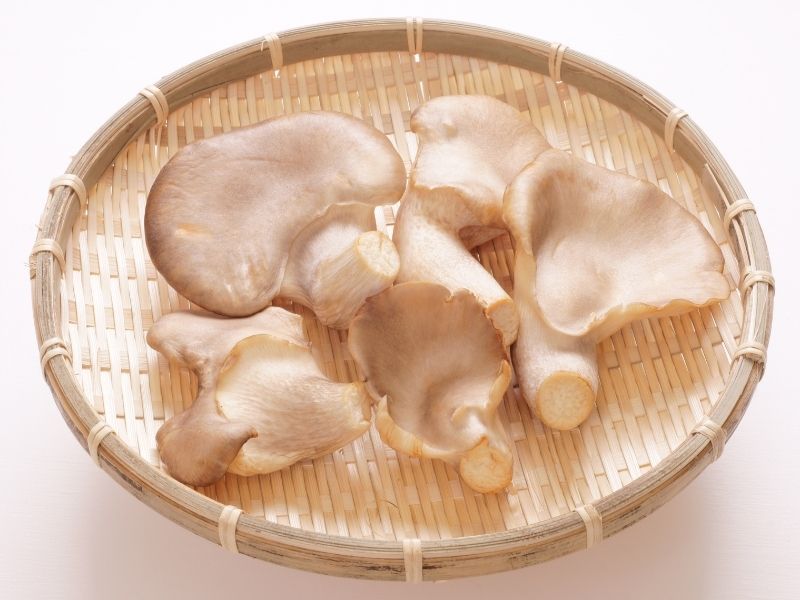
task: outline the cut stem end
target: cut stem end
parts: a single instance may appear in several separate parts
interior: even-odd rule
[[[568,430],[578,427],[590,415],[595,403],[595,394],[591,386],[586,380],[575,373],[563,371],[548,376],[540,386],[535,401],[535,414],[546,426],[559,430]]]
[[[503,450],[490,446],[487,440],[483,440],[482,442],[466,453],[461,459],[459,465],[459,472],[465,483],[474,490],[481,493],[495,493],[501,491],[511,483],[513,470],[512,457],[508,450]]]
[[[486,314],[501,337],[503,345],[506,347],[510,346],[517,338],[519,326],[519,316],[515,305],[512,299],[507,297],[496,301],[489,305],[486,309]]]

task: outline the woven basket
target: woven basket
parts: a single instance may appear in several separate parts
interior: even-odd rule
[[[99,130],[52,185],[31,259],[34,313],[43,370],[66,423],[102,469],[143,502],[202,537],[235,551],[284,565],[330,574],[377,579],[437,580],[499,571],[536,563],[593,545],[653,512],[717,458],[741,418],[762,372],[772,315],[773,282],[765,242],[753,208],[733,173],[699,128],[658,93],[615,69],[560,45],[477,26],[416,19],[393,19],[330,24],[293,30],[249,42],[201,60],[147,87]],[[154,435],[164,421],[189,406],[196,388],[194,377],[147,347],[145,332],[160,315],[189,306],[156,272],[145,250],[142,221],[147,192],[158,171],[182,145],[283,113],[320,109],[348,112],[383,130],[410,167],[417,145],[409,129],[410,112],[426,99],[447,94],[489,94],[528,114],[551,144],[609,168],[652,181],[700,219],[724,252],[725,272],[735,290],[727,301],[680,316],[637,321],[601,343],[598,349],[602,385],[595,412],[578,430],[552,432],[533,418],[515,390],[509,390],[500,415],[513,443],[515,468],[512,486],[503,494],[481,495],[462,485],[455,471],[444,463],[397,454],[382,443],[374,428],[344,449],[267,476],[245,478],[229,475],[213,487],[193,489],[174,481],[160,467]],[[283,305],[306,316],[310,339],[323,350],[328,375],[346,382],[356,374],[346,348],[346,333],[323,328],[303,307]],[[514,250],[504,235],[477,249],[480,261],[510,290]],[[378,226],[391,231],[393,211],[381,211]]]

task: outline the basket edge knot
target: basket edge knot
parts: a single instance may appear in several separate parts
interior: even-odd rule
[[[86,185],[80,177],[71,173],[64,173],[52,179],[47,190],[52,193],[57,187],[69,187],[74,191],[79,200],[82,211],[88,205],[88,195]]]
[[[43,341],[39,349],[39,358],[43,376],[46,378],[46,367],[50,360],[56,356],[61,355],[65,356],[70,363],[72,362],[72,357],[70,352],[64,339],[58,336],[54,336]]]
[[[664,132],[664,138],[666,146],[670,152],[674,152],[674,136],[681,119],[688,116],[688,113],[684,110],[678,107],[673,107],[668,114],[665,121]]]
[[[423,33],[423,23],[424,21],[422,17],[407,17],[406,22],[406,31],[408,46],[408,50],[411,55],[419,55],[422,53]]]
[[[169,114],[169,105],[165,95],[156,85],[148,85],[139,92],[139,94],[147,99],[153,107],[156,114],[157,125],[164,123],[166,121]]]
[[[422,582],[423,565],[423,561],[421,540],[417,538],[407,538],[402,541],[403,555],[405,574],[405,581],[412,583],[417,583]]]
[[[724,429],[707,416],[704,416],[702,420],[693,428],[692,433],[702,435],[708,439],[712,448],[712,460],[715,461],[720,458],[724,450],[727,435]]]
[[[237,554],[239,553],[236,537],[236,532],[239,520],[244,511],[240,508],[230,505],[225,505],[222,509],[218,521],[218,529],[220,545],[227,550]]]
[[[562,81],[562,74],[561,72],[564,55],[568,47],[562,43],[552,42],[548,54],[548,73],[550,77],[554,82],[558,83]]]
[[[740,358],[748,358],[754,362],[765,363],[766,361],[766,347],[764,344],[753,341],[751,342],[746,342],[739,345],[734,352],[731,359],[732,362]]]
[[[57,240],[50,238],[41,238],[35,241],[30,253],[30,278],[33,279],[36,275],[34,260],[35,255],[42,252],[47,252],[53,255],[60,267],[62,274],[66,274],[66,263],[65,254]]]
[[[87,436],[87,449],[92,459],[98,467],[100,466],[99,449],[102,442],[107,436],[115,432],[113,428],[101,418],[90,430]]]
[[[765,283],[770,287],[775,288],[775,277],[770,271],[764,270],[759,270],[749,265],[743,271],[741,279],[741,284],[742,291],[745,291],[751,287],[758,283]]]
[[[726,208],[723,218],[724,230],[728,232],[734,218],[746,211],[757,212],[754,205],[748,198],[743,198],[735,201]]]
[[[271,32],[264,35],[261,45],[260,51],[263,51],[265,43],[267,44],[272,65],[272,70],[279,70],[283,65],[283,50],[279,35],[273,32]]]
[[[603,539],[603,529],[602,516],[592,502],[575,508],[575,510],[583,521],[586,529],[586,548],[588,549],[600,543]]]

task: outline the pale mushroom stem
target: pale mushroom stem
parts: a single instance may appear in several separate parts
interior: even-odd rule
[[[365,300],[390,286],[397,276],[399,265],[399,256],[392,241],[382,232],[368,231],[360,235],[341,253],[324,261],[318,266],[316,279],[307,287],[310,305],[321,320],[333,328],[346,328]]]
[[[507,446],[496,446],[491,444],[489,440],[485,439],[462,455],[458,465],[459,474],[470,487],[479,493],[497,493],[509,485],[513,472],[513,457]]]
[[[400,270],[397,282],[420,280],[441,284],[453,292],[464,289],[473,293],[484,308],[486,314],[501,336],[504,346],[508,346],[516,339],[518,327],[517,311],[511,298],[494,278],[471,254],[463,244],[457,231],[452,231],[408,206],[398,217],[393,238],[400,256]],[[409,203],[417,201],[413,195],[403,200]]]
[[[533,290],[520,285],[515,295],[519,311],[520,325],[518,338],[513,350],[513,358],[520,390],[536,416],[546,425],[554,429],[567,430],[577,427],[586,419],[594,406],[599,380],[595,340],[589,336],[576,337],[556,331],[544,321],[533,296]],[[521,255],[517,257],[517,277],[527,262]]]

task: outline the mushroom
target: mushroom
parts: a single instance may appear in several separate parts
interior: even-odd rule
[[[521,392],[543,424],[564,430],[576,427],[591,413],[599,384],[596,343],[636,319],[655,316],[669,316],[724,299],[730,294],[730,286],[722,274],[723,258],[720,249],[698,220],[654,185],[632,177],[601,168],[557,150],[547,150],[523,170],[510,185],[505,195],[504,216],[516,245],[514,296],[520,315],[520,331],[512,356]]]
[[[367,300],[350,325],[349,350],[366,378],[369,391],[377,403],[376,426],[382,438],[389,446],[412,456],[442,459],[454,465],[465,482],[476,491],[489,493],[501,490],[509,484],[512,476],[512,457],[507,436],[498,418],[497,408],[510,381],[510,369],[499,335],[485,315],[482,306],[472,293],[462,289],[453,293],[442,285],[426,282],[411,282],[397,285]]]
[[[508,347],[516,338],[518,323],[516,310],[508,294],[470,253],[470,249],[502,233],[505,228],[502,218],[503,195],[507,186],[523,167],[549,146],[538,130],[513,107],[488,96],[446,96],[427,101],[412,114],[411,128],[419,137],[419,148],[408,186],[397,215],[393,237],[400,256],[399,282],[420,280],[440,283],[452,291],[466,288],[476,295]]]
[[[398,201],[405,186],[405,170],[400,157],[383,134],[358,119],[334,112],[305,112],[280,117],[185,146],[163,168],[149,192],[145,215],[146,243],[153,263],[173,288],[194,303],[210,311],[229,316],[248,316],[265,308],[280,292],[311,307],[328,324],[346,328],[348,311],[355,312],[365,296],[390,285],[396,276],[397,253],[387,236],[374,231],[373,208]],[[295,243],[301,240],[313,246],[313,252]]]
[[[250,317],[232,319],[183,311],[164,315],[152,326],[147,336],[148,344],[169,358],[191,369],[198,378],[198,394],[192,405],[186,410],[168,420],[158,431],[156,437],[159,453],[167,469],[174,478],[186,484],[200,486],[212,484],[221,478],[243,449],[255,441],[256,436],[263,433],[258,420],[243,420],[236,414],[233,418],[219,410],[217,388],[225,363],[240,341],[265,336],[274,347],[287,348],[285,360],[298,365],[294,372],[284,372],[286,380],[276,381],[276,387],[295,384],[301,389],[308,379],[308,360],[303,355],[311,352],[303,330],[301,317],[277,307],[271,307]],[[368,410],[368,396],[364,392],[357,410],[344,402],[341,408],[351,413],[346,421],[347,433],[335,429],[342,423],[331,423],[328,429],[298,430],[296,420],[284,420],[284,427],[310,443],[315,439],[321,443],[332,439],[359,435],[367,426],[367,422],[355,427],[350,424],[357,418],[363,422],[364,409]],[[305,405],[307,414],[302,417],[307,423],[316,414],[315,399],[299,393],[294,401],[299,411]],[[329,386],[342,390],[342,395],[355,398],[359,383],[351,386],[329,382]],[[273,396],[268,392],[263,395],[265,413]]]

